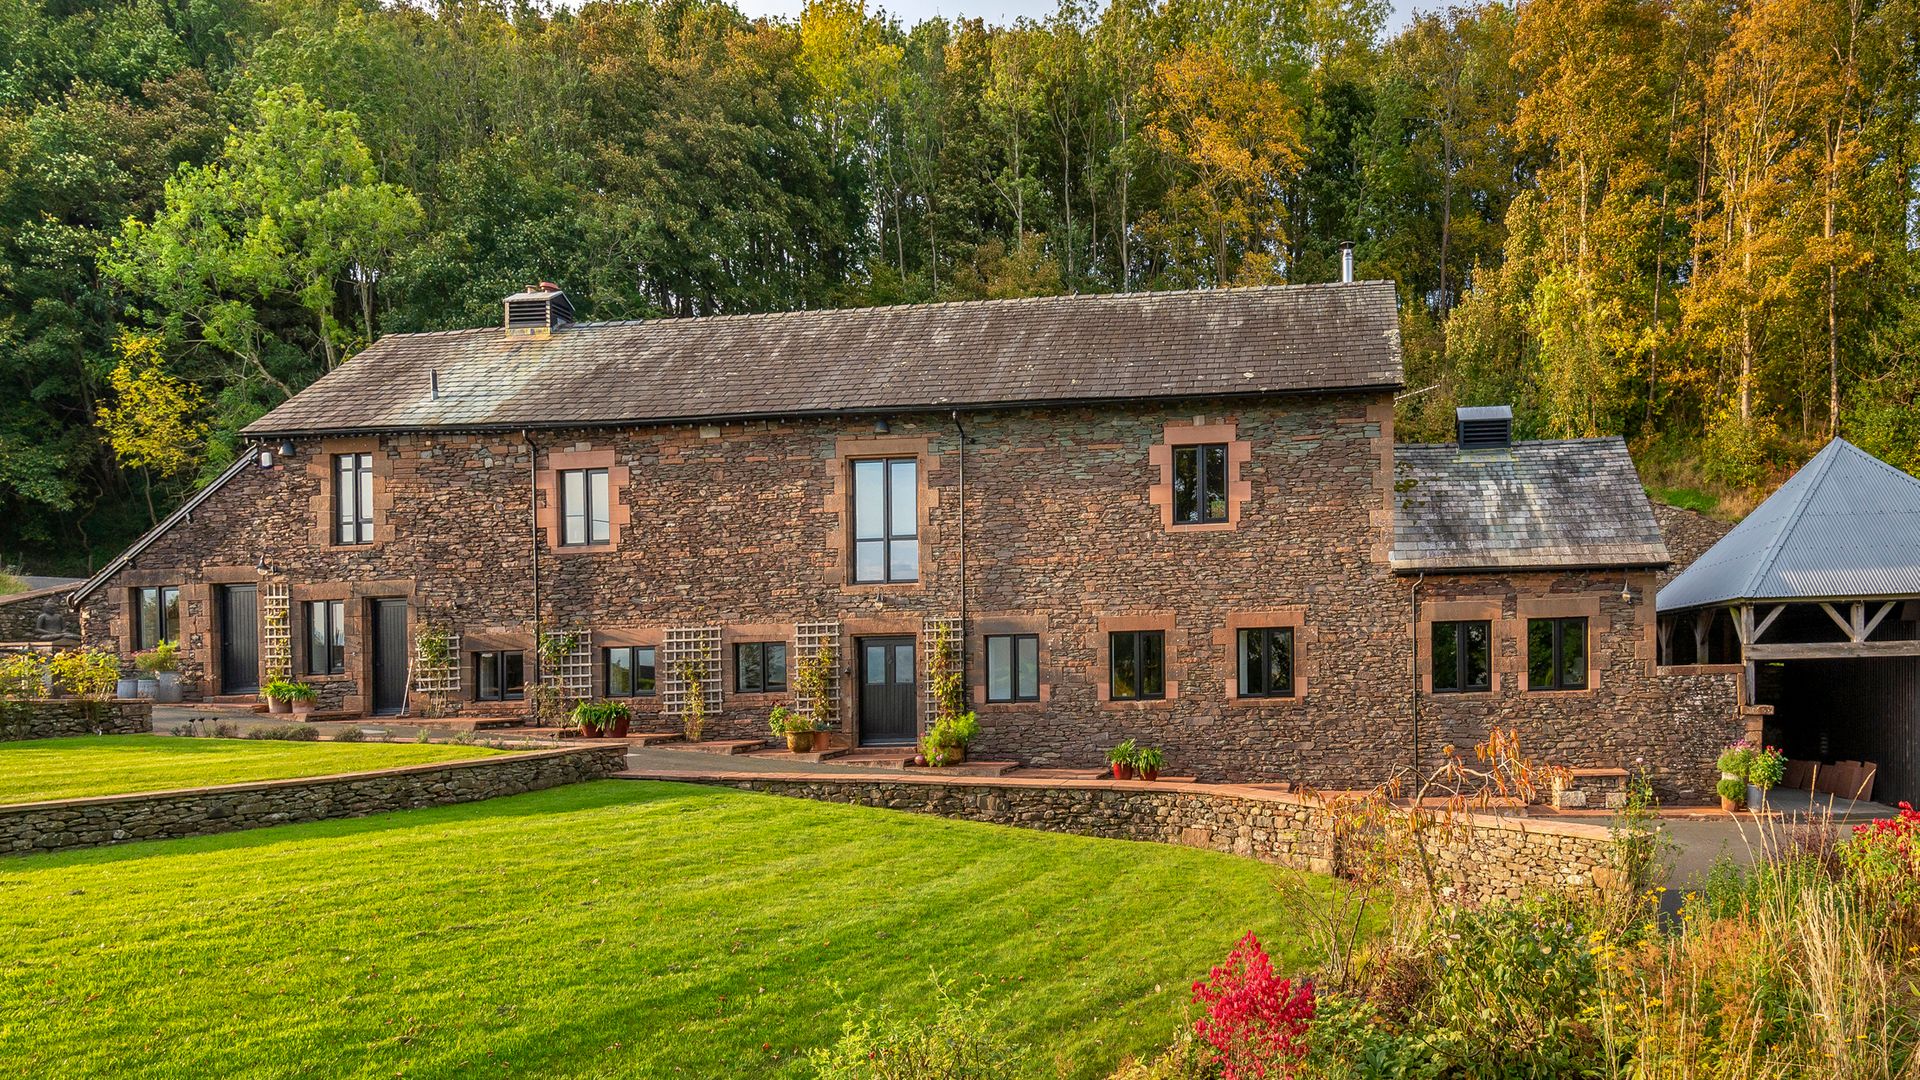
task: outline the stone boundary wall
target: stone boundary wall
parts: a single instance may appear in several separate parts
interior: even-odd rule
[[[1327,809],[1313,798],[1241,786],[1158,782],[1070,781],[1006,778],[892,777],[861,780],[805,774],[673,773],[646,772],[642,778],[707,783],[751,791],[1098,837],[1171,843],[1246,856],[1287,867],[1324,873],[1340,873],[1343,856]],[[1444,885],[1468,900],[1510,899],[1545,890],[1580,891],[1606,887],[1614,878],[1611,833],[1603,826],[1575,822],[1512,818],[1480,813],[1466,816],[1465,827],[1436,837],[1429,846]]]
[[[152,703],[146,700],[116,699],[96,703],[70,698],[0,702],[0,742],[9,741],[99,735],[147,734],[152,732]]]
[[[149,839],[188,837],[252,828],[470,802],[603,778],[624,768],[626,747],[617,743],[539,751],[512,752],[468,761],[434,763],[322,777],[311,777],[129,795],[84,798],[0,806],[0,853],[44,852]]]

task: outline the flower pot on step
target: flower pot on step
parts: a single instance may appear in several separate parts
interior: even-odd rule
[[[1133,767],[1124,763],[1116,762],[1111,764],[1113,779],[1120,780],[1132,779],[1134,776],[1134,771]]]
[[[157,689],[157,681],[153,677],[144,675],[136,679],[136,685],[135,696],[142,699],[153,700]]]
[[[138,696],[138,679],[130,677],[118,679],[116,686],[116,697],[120,699],[130,699]]]
[[[1157,769],[1142,769],[1140,772],[1140,778],[1147,781],[1154,781],[1158,779],[1159,774],[1159,770]]]
[[[597,726],[581,721],[579,725],[580,737],[593,739],[601,737],[601,729]]]
[[[292,715],[304,717],[310,715],[315,711],[317,702],[309,700],[290,703]]]
[[[811,731],[811,750],[816,753],[828,751],[829,747],[829,732],[822,730]]]
[[[292,711],[292,702],[283,699],[270,696],[266,698],[267,710],[269,714],[285,714]]]
[[[631,718],[627,716],[622,716],[616,720],[610,733],[612,737],[624,739],[628,736],[630,730]]]
[[[157,672],[153,700],[159,703],[179,703],[183,698],[180,674],[176,672]]]
[[[812,732],[789,732],[786,736],[787,747],[790,752],[798,754],[811,751],[812,742]]]

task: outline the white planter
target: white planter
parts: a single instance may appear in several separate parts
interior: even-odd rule
[[[116,690],[116,697],[122,699],[131,699],[139,695],[139,680],[132,677],[118,679]]]

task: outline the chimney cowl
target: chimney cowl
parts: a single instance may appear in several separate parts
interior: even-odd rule
[[[570,301],[565,292],[551,282],[542,282],[505,298],[504,304],[504,330],[510,336],[548,336],[575,321],[575,314]]]
[[[1512,443],[1512,407],[1507,405],[1492,406],[1461,407],[1456,410],[1456,429],[1459,449],[1463,451],[1488,450],[1510,450]]]
[[[1350,241],[1344,241],[1339,244],[1341,275],[1339,280],[1343,283],[1350,283],[1354,281],[1354,243]]]

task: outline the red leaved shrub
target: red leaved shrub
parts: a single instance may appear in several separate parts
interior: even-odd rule
[[[1316,1012],[1313,983],[1304,981],[1296,988],[1290,979],[1277,977],[1255,934],[1249,933],[1236,945],[1223,965],[1213,967],[1207,980],[1193,984],[1194,1001],[1206,1006],[1206,1016],[1195,1021],[1195,1033],[1214,1049],[1213,1060],[1222,1067],[1224,1080],[1254,1080],[1258,1078],[1292,1076],[1295,1064],[1306,1054],[1305,1033]]]

